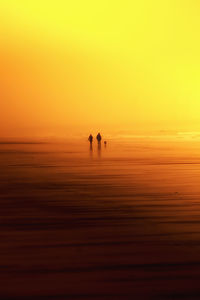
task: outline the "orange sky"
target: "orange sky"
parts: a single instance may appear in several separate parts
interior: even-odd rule
[[[158,0],[124,1],[73,1],[21,0],[0,0],[0,43],[1,85],[0,136],[41,135],[56,135],[64,132],[69,133],[95,131],[140,130],[200,130],[199,112],[200,108],[200,44],[199,40],[200,22],[200,3],[195,0],[174,0],[162,1]]]

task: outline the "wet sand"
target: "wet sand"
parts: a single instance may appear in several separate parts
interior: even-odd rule
[[[105,149],[104,144],[99,150],[95,144],[92,151],[85,141],[51,143],[4,142],[0,143],[0,299],[135,299],[200,299],[200,142],[175,141],[137,140],[133,141],[110,141]]]

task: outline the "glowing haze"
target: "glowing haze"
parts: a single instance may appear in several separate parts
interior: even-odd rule
[[[142,0],[138,1],[128,0],[77,1],[55,0],[0,0],[0,55],[1,71],[0,75],[1,85],[0,136],[43,135],[66,133],[85,132],[92,130],[114,131],[121,130],[192,130],[200,130],[199,112],[200,108],[200,44],[199,40],[200,24],[200,3],[196,0]]]

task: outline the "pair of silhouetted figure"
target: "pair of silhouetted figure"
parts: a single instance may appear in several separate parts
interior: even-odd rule
[[[99,132],[96,137],[96,138],[98,142],[98,144],[100,144],[102,139],[101,135]],[[90,143],[91,145],[93,141],[93,137],[92,134],[90,134],[88,139]]]

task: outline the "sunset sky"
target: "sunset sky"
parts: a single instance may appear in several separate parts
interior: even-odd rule
[[[142,0],[138,1],[130,0],[72,1],[62,0],[0,0],[0,64],[1,98],[0,121],[0,136],[47,135],[65,133],[96,131],[136,130],[200,130],[200,43],[199,39],[200,25],[200,2],[196,0]]]

